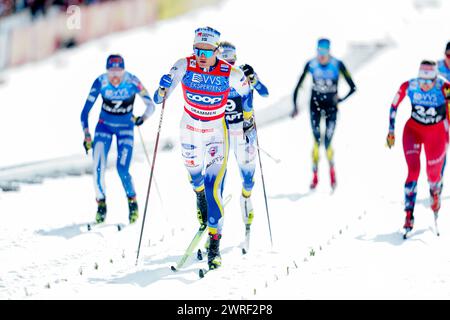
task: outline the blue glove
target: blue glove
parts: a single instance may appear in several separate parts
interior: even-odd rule
[[[172,79],[170,74],[166,74],[161,77],[159,85],[163,88],[169,88],[172,84]]]
[[[256,139],[256,130],[253,117],[247,120],[244,120],[243,125],[243,129],[245,138],[247,143],[253,144],[253,143]]]

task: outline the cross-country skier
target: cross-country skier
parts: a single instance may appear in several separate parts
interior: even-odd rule
[[[445,49],[445,58],[441,60],[438,61],[438,71],[439,75],[446,79],[448,81],[450,81],[450,42],[448,42]],[[441,179],[443,185],[443,178],[444,172],[446,165],[446,158],[445,158],[441,173],[442,177]],[[448,108],[450,108],[450,105],[448,105]],[[447,142],[447,147],[448,145],[448,140]]]
[[[420,159],[421,149],[423,144],[426,157],[426,166],[431,198],[431,208],[437,217],[440,207],[441,177],[441,171],[446,153],[447,133],[445,126],[448,116],[447,101],[450,97],[450,83],[437,76],[436,62],[425,60],[420,65],[418,77],[405,82],[400,87],[391,105],[389,117],[389,131],[387,137],[387,144],[390,149],[395,144],[395,121],[397,108],[406,95],[410,98],[412,107],[411,118],[406,122],[403,132],[403,148],[408,168],[408,174],[405,184],[405,208],[406,216],[404,225],[405,233],[412,230],[414,222],[413,214],[417,192],[417,183],[420,172]]]
[[[201,225],[208,225],[210,243],[208,253],[208,265],[211,270],[221,266],[221,258],[219,248],[220,240],[222,235],[223,209],[221,190],[227,162],[229,144],[225,112],[227,100],[231,86],[243,97],[243,107],[244,113],[243,130],[247,138],[253,141],[256,136],[253,119],[250,90],[245,75],[241,70],[218,58],[219,48],[220,32],[209,27],[195,29],[193,50],[195,54],[179,60],[172,67],[169,74],[164,75],[160,81],[160,88],[155,92],[154,99],[156,103],[161,103],[164,97],[168,97],[181,81],[185,102],[183,115],[180,126],[181,130],[181,147],[185,166],[189,173],[191,182],[197,197],[197,215]]]
[[[255,141],[250,142],[245,139],[243,130],[244,112],[243,108],[242,97],[232,88],[228,97],[225,114],[225,117],[229,127],[230,148],[234,154],[239,167],[242,180],[242,191],[240,204],[247,235],[249,233],[251,224],[254,216],[253,208],[251,200],[251,194],[254,183],[254,175],[256,164],[256,159],[257,149]],[[254,89],[263,97],[267,97],[269,93],[267,88],[260,80],[256,73],[250,65],[244,64],[239,67],[244,73],[251,85],[251,95]],[[226,61],[234,66],[237,58],[235,46],[229,42],[222,42],[220,45],[221,51],[220,58]]]
[[[343,62],[330,55],[330,41],[327,39],[319,39],[317,45],[317,57],[307,62],[295,89],[293,97],[294,107],[291,117],[295,117],[298,113],[297,100],[299,89],[308,73],[312,74],[313,82],[310,104],[310,117],[313,134],[315,141],[312,154],[313,164],[313,179],[310,188],[315,189],[318,183],[319,147],[322,141],[321,136],[320,124],[322,116],[325,116],[326,127],[324,144],[330,168],[330,175],[331,187],[334,189],[336,185],[336,178],[334,164],[334,152],[331,143],[337,120],[338,104],[346,99],[356,91],[356,87],[350,75]],[[338,95],[338,81],[341,74],[343,75],[350,88],[349,92],[341,99]]]
[[[441,60],[438,61],[438,70],[439,74],[443,77],[448,81],[450,81],[450,41],[449,41],[446,46],[445,53],[445,58]]]
[[[97,224],[105,221],[107,211],[105,187],[105,175],[107,159],[113,136],[116,135],[117,145],[117,170],[128,198],[129,214],[129,222],[134,223],[138,218],[138,205],[136,199],[136,194],[129,168],[132,158],[134,138],[134,126],[141,126],[145,120],[151,116],[155,108],[153,101],[139,79],[132,74],[126,71],[123,57],[116,54],[108,56],[106,66],[107,72],[99,76],[94,82],[81,114],[81,122],[85,138],[83,143],[86,153],[93,147],[94,172],[93,176],[98,207],[96,218]],[[96,128],[93,143],[90,134],[88,120],[89,113],[99,95],[103,96],[102,108]],[[136,93],[140,96],[145,103],[146,109],[142,116],[133,117],[133,107]]]

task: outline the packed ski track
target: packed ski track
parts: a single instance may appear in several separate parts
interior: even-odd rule
[[[35,184],[22,184],[17,192],[0,192],[0,299],[346,299],[421,298],[448,299],[450,295],[450,228],[448,178],[444,179],[439,225],[440,237],[435,234],[433,214],[429,206],[427,181],[423,169],[419,182],[415,227],[407,240],[403,240],[403,188],[406,166],[401,145],[401,130],[410,113],[409,103],[405,101],[398,110],[395,148],[390,150],[384,146],[388,125],[389,106],[399,84],[416,75],[419,60],[440,58],[448,36],[444,31],[424,34],[423,28],[449,30],[450,3],[437,0],[438,6],[428,6],[426,1],[408,0],[362,4],[355,0],[298,3],[294,1],[245,1],[229,0],[216,7],[208,8],[146,28],[107,37],[39,63],[10,71],[6,75],[7,83],[0,86],[0,94],[20,110],[5,110],[5,118],[22,116],[32,135],[19,132],[16,124],[2,120],[1,125],[15,134],[15,141],[2,141],[3,149],[18,150],[0,160],[2,168],[32,161],[64,157],[64,168],[74,167],[78,176],[62,175],[56,179],[44,179]],[[96,206],[93,184],[84,160],[79,114],[91,82],[102,70],[104,58],[111,51],[120,51],[151,93],[159,78],[184,51],[189,55],[193,31],[198,24],[215,26],[223,32],[223,38],[237,43],[238,61],[251,63],[270,91],[270,98],[255,97],[255,117],[265,123],[258,131],[259,144],[272,158],[261,152],[273,240],[271,247],[259,165],[255,174],[256,182],[252,197],[255,213],[248,253],[244,255],[245,233],[239,202],[241,183],[234,157],[230,156],[224,194],[232,196],[226,207],[221,252],[224,266],[199,278],[199,270],[206,267],[206,260],[198,261],[196,251],[177,272],[170,270],[180,260],[199,227],[195,211],[195,196],[189,184],[178,141],[182,97],[179,88],[166,105],[161,138],[174,144],[158,152],[139,258],[136,265],[137,249],[151,165],[138,150],[131,170],[138,194],[140,217],[136,224],[117,230],[117,224],[127,224],[128,207],[112,154],[106,176],[108,213],[105,226],[86,230],[95,217]],[[291,94],[305,61],[313,56],[316,39],[324,34],[332,39],[332,54],[342,58],[351,71],[358,89],[354,96],[340,105],[334,142],[337,180],[337,189],[331,193],[325,153],[321,150],[318,189],[310,192],[312,139],[308,108],[309,86],[300,91],[300,114],[295,120],[285,116],[292,106]],[[29,76],[43,76],[50,83],[67,83],[43,101],[37,101],[43,108],[38,112],[23,91],[35,90]],[[148,151],[152,154],[160,108],[142,127]],[[325,9],[325,18],[337,24],[310,29],[315,20],[310,14]],[[260,9],[249,26],[244,13],[258,4]],[[289,49],[290,61],[279,61],[281,44]],[[70,123],[60,121],[61,113],[54,111],[64,107]],[[167,46],[167,52],[152,50],[148,43],[159,43],[158,48]],[[96,120],[98,109],[91,110],[92,128]],[[77,149],[79,153],[70,164],[70,157]],[[168,34],[181,41],[167,41]],[[205,236],[198,247],[204,251]],[[252,30],[251,35],[243,35],[242,30]],[[136,133],[134,145],[141,147]],[[136,113],[144,107],[136,103]],[[269,24],[266,19],[280,19]]]

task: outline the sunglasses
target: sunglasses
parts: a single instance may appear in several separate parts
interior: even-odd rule
[[[111,77],[122,77],[124,74],[124,70],[122,69],[109,69],[108,71],[108,75]]]
[[[321,56],[325,56],[329,54],[329,49],[323,48],[318,48],[317,51],[318,55]]]
[[[427,85],[431,85],[434,81],[434,79],[424,79],[420,78],[419,80],[419,84],[422,85],[426,84]]]
[[[194,46],[194,52],[197,57],[201,57],[203,54],[205,57],[206,58],[211,58],[213,55],[215,51],[215,49],[203,49],[195,48]]]

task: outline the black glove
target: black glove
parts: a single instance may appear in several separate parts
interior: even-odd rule
[[[144,122],[144,118],[140,116],[138,118],[137,116],[134,120],[135,125],[138,126],[142,125]]]
[[[241,67],[246,77],[254,77],[255,75],[255,73],[253,69],[250,65],[246,64],[242,65]]]

